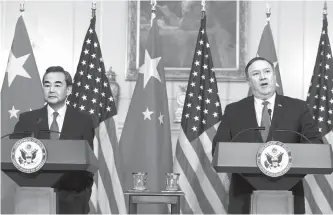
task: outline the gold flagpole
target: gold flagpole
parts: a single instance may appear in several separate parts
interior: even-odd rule
[[[93,1],[92,4],[92,9],[91,7],[92,11],[92,18],[96,16],[96,1]]]

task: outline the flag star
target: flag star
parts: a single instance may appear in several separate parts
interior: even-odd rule
[[[101,101],[99,104],[100,107],[103,107],[103,103]]]
[[[199,104],[196,108],[197,110],[201,110],[201,106],[200,108]]]
[[[111,111],[111,107],[107,106],[109,107],[106,108],[109,113]]]
[[[203,119],[202,122],[204,124],[206,124],[206,120]]]
[[[322,87],[324,88],[322,89],[327,90],[327,87],[325,86]]]
[[[104,82],[103,85],[105,87],[107,87],[108,83],[107,85],[107,82]]]
[[[94,97],[91,101],[93,101],[91,102],[95,104],[96,103],[96,99]]]
[[[199,61],[195,61],[194,65],[195,64],[197,66],[201,65],[200,64]]]
[[[76,108],[77,104],[75,103],[74,102],[73,107]]]
[[[83,95],[82,98],[83,100],[87,100],[87,96],[85,95]]]
[[[210,47],[210,46],[208,42],[206,44],[207,49],[208,48]]]
[[[329,109],[328,113],[331,114],[333,113],[331,109]]]
[[[184,117],[189,118],[189,114],[188,113],[184,115],[186,116]]]
[[[330,99],[330,101],[329,101],[332,105],[333,103],[333,99]]]
[[[205,63],[203,66],[204,69],[207,69],[208,67]]]
[[[67,99],[66,101],[66,105],[70,105],[70,103]]]
[[[324,45],[324,41],[322,41],[321,44]]]
[[[319,132],[322,132],[322,128],[319,128]]]
[[[316,104],[314,107],[313,105],[313,109],[317,109],[317,108]]]
[[[29,54],[16,58],[16,56],[11,52],[9,56],[8,64],[7,67],[6,71],[8,74],[8,86],[10,87],[16,76],[19,76],[31,79],[31,77],[23,66],[30,55],[31,54]]]
[[[89,33],[93,33],[93,31],[90,27],[89,32]]]
[[[188,94],[190,95],[188,96],[193,97],[193,93],[192,92]]]
[[[95,79],[98,84],[100,82],[100,78],[98,77]]]
[[[147,106],[146,111],[142,112],[144,116],[144,120],[147,119],[151,120],[151,114],[153,114],[153,113],[151,110],[150,112]]]
[[[81,70],[79,73],[81,76],[85,73]]]
[[[109,102],[114,101],[113,97],[111,95],[108,99],[111,101]]]
[[[206,53],[205,58],[208,58],[208,54],[207,55]]]
[[[94,64],[92,62],[89,66],[91,69],[94,68]]]
[[[203,85],[200,85],[200,89],[202,90],[203,89]]]
[[[206,104],[209,104],[210,102],[210,100],[208,98],[205,100]]]
[[[210,87],[207,91],[210,93],[212,93],[212,89]]]
[[[195,85],[195,83],[193,82],[190,84],[193,88]]]
[[[218,113],[214,112],[213,115],[215,117],[219,116],[218,115]]]
[[[220,103],[218,101],[215,103],[216,107],[220,106]]]
[[[200,50],[198,50],[197,53],[198,56],[202,55],[202,51]]]
[[[86,61],[84,59],[81,63],[82,65],[86,65]]]
[[[325,67],[327,69],[329,69],[330,68],[328,64],[326,64]]]
[[[150,55],[146,49],[145,51],[145,60],[144,64],[140,67],[139,73],[143,74],[144,76],[144,85],[143,87],[144,89],[151,78],[152,77],[153,77],[159,81],[161,82],[161,79],[157,69],[158,64],[162,57],[158,57],[153,59],[150,57]]]
[[[98,71],[101,72],[101,68],[99,66]]]
[[[103,91],[101,94],[102,97],[105,97],[105,93]]]
[[[91,42],[91,40],[89,39],[85,42],[88,44],[92,43]]]
[[[81,111],[85,110],[85,106],[81,105],[79,108],[81,109]]]
[[[204,114],[208,114],[208,110],[206,109],[202,112],[204,112]]]
[[[330,124],[331,124],[331,120],[328,120],[327,123]]]
[[[324,121],[323,120],[323,117],[319,117],[318,120],[320,122]]]
[[[89,85],[86,84],[85,87],[86,90],[89,90]]]
[[[214,78],[211,78],[210,81],[212,84],[214,82]]]
[[[205,75],[202,75],[201,78],[204,79],[205,79]]]
[[[189,104],[188,102],[187,107],[190,108],[192,104],[190,102]]]
[[[103,58],[101,56],[100,61],[101,62],[103,62]]]
[[[200,40],[199,43],[201,46],[203,44],[203,40]]]
[[[197,76],[198,73],[195,71],[193,72],[193,76]]]
[[[333,87],[331,90],[332,94],[333,92]]]
[[[198,97],[199,100],[202,100],[202,96],[200,94]]]
[[[13,105],[11,110],[8,110],[8,111],[10,114],[10,119],[13,117],[18,118],[17,113],[21,110],[15,109],[14,105]]]
[[[94,114],[94,110],[92,109],[90,109],[89,113],[92,114]]]
[[[205,31],[204,30],[203,28],[201,31],[201,32],[203,35]]]
[[[325,30],[324,31],[323,29],[322,34],[325,34]]]
[[[327,75],[323,77],[326,78],[324,79],[328,80],[328,76]]]
[[[196,115],[194,118],[195,121],[198,121],[199,119],[198,115],[197,117]]]
[[[326,55],[327,59],[330,59],[331,57],[331,55],[329,53]]]
[[[79,94],[77,91],[75,95],[77,98]]]
[[[95,42],[94,45],[95,48],[98,47],[98,43]]]
[[[98,93],[98,89],[96,88],[94,88],[94,91],[93,89],[94,93]]]
[[[160,113],[160,117],[159,115],[158,119],[160,123],[160,125],[163,124],[163,117],[165,116]]]
[[[320,111],[324,111],[325,109],[322,105],[320,108]]]
[[[81,86],[81,82],[77,82],[77,86],[81,87],[79,86]]]
[[[197,131],[197,127],[195,126],[193,126],[192,129],[193,131]]]
[[[96,58],[96,54],[95,53],[91,55],[93,57],[91,58]]]
[[[84,54],[85,52],[85,55],[89,53],[88,49],[85,49]]]
[[[321,52],[321,55],[323,55],[323,52]]]
[[[89,73],[87,76],[88,79],[91,79],[91,75]]]
[[[316,95],[315,97],[317,100],[318,96],[318,95]]]
[[[327,97],[323,96],[320,98],[324,101],[327,99],[325,98]]]

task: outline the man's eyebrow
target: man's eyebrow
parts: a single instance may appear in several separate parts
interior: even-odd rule
[[[58,83],[62,84],[62,81],[55,81],[56,84],[60,84]]]

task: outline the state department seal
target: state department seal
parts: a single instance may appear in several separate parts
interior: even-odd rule
[[[263,173],[268,176],[273,177],[277,177],[282,176],[287,172],[288,172],[292,164],[292,158],[290,149],[284,144],[282,142],[276,141],[270,141],[266,143],[258,150],[257,155],[257,165],[261,171]]]
[[[32,173],[36,172],[40,169],[42,168],[46,161],[47,157],[47,152],[45,147],[42,143],[42,142],[35,138],[31,137],[27,137],[19,140],[15,143],[11,151],[11,159],[14,166],[20,171],[26,173]]]

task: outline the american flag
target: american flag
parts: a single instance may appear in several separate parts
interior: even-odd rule
[[[176,147],[176,153],[174,163],[174,171],[181,174],[179,183],[181,188],[185,194],[185,200],[181,206],[182,213],[211,214],[217,214],[226,213],[228,201],[228,183],[223,183],[223,181],[229,181],[226,174],[217,174],[211,163],[212,159],[212,141],[216,133],[217,128],[221,120],[222,114],[215,74],[213,69],[213,65],[210,47],[206,30],[206,15],[203,15],[197,41],[191,70],[187,88],[181,123],[181,133],[178,139]]]
[[[68,99],[67,104],[84,112],[91,114],[95,128],[94,151],[99,161],[99,169],[97,177],[95,179],[91,201],[94,207],[90,209],[102,214],[127,213],[126,209],[123,191],[121,182],[120,161],[119,147],[116,132],[115,122],[113,118],[117,113],[116,107],[114,101],[109,83],[106,74],[101,51],[100,44],[95,30],[96,16],[91,19],[90,25],[85,37],[80,58],[74,80],[72,92]]]
[[[328,24],[326,14],[324,14],[322,31],[314,70],[308,93],[307,102],[309,106],[313,111],[314,119],[318,121],[319,129],[322,135],[324,142],[332,144],[333,142],[332,128],[333,114],[333,75],[332,71],[333,67],[332,54],[327,29]],[[303,181],[304,186],[306,209],[306,213],[321,214],[333,214],[333,174],[329,175],[307,175]]]

